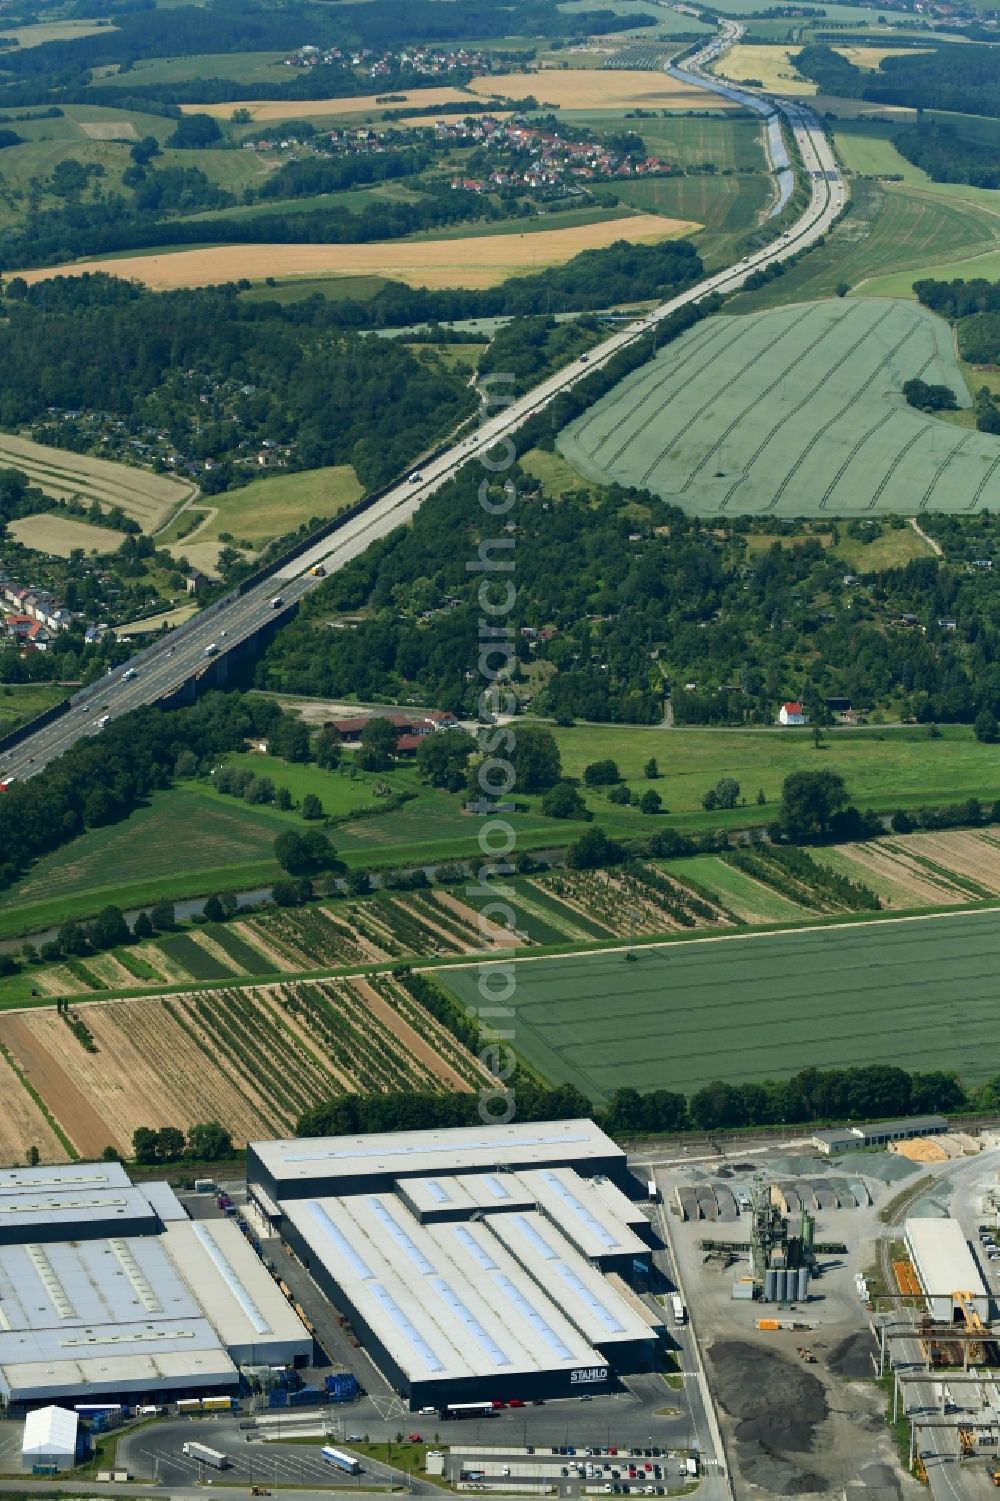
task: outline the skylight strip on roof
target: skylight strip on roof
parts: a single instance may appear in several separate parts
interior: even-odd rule
[[[445,1153],[462,1157],[465,1153],[503,1151],[507,1143],[492,1141],[473,1143],[452,1141],[417,1146],[384,1144],[377,1147],[335,1151],[331,1150],[282,1154],[282,1161],[286,1163],[316,1161],[334,1161],[380,1157],[395,1158]],[[574,1135],[561,1134],[520,1139],[510,1145],[519,1149],[556,1144],[572,1144],[589,1142],[591,1137],[583,1133]]]
[[[549,1170],[544,1170],[541,1175],[542,1179],[562,1200],[571,1211],[586,1224],[589,1230],[608,1248],[619,1245],[620,1241],[612,1236],[588,1208],[577,1198],[575,1194]]]
[[[531,1223],[521,1214],[516,1214],[510,1217],[515,1225],[538,1253],[549,1262],[557,1257],[557,1253]]]
[[[500,1270],[497,1264],[483,1246],[481,1246],[470,1231],[463,1226],[456,1226],[454,1230],[455,1236],[483,1270]]]
[[[435,1270],[432,1264],[406,1231],[377,1197],[369,1196],[366,1201],[373,1214],[401,1247],[419,1271],[428,1274]]]
[[[557,1260],[554,1270],[573,1290],[597,1316],[611,1333],[625,1333],[625,1327],[571,1268],[563,1262]]]
[[[500,1274],[493,1280],[505,1293],[536,1333],[540,1334],[555,1354],[561,1359],[570,1360],[574,1358],[573,1353],[557,1333],[533,1306],[517,1286],[504,1274]]]
[[[236,1272],[203,1223],[193,1222],[195,1235],[206,1251],[220,1275],[235,1298],[256,1332],[262,1334],[274,1332],[268,1322],[240,1280]]]
[[[485,1351],[494,1365],[498,1367],[511,1365],[510,1359],[450,1286],[444,1278],[436,1277],[432,1284],[443,1300]]]
[[[482,1180],[493,1196],[499,1200],[510,1199],[511,1197],[509,1190],[500,1181],[496,1176],[487,1174],[483,1176]]]
[[[434,1179],[427,1179],[426,1184],[427,1190],[431,1197],[438,1203],[448,1203],[452,1202],[452,1198],[438,1181]]]
[[[309,1206],[311,1215],[331,1242],[348,1263],[355,1275],[364,1280],[371,1280],[374,1274],[343,1233],[335,1224],[320,1204],[312,1201]]]
[[[382,1284],[375,1282],[371,1287],[372,1294],[387,1313],[431,1371],[441,1371],[446,1368],[426,1339],[414,1325],[406,1313],[401,1309],[387,1289]]]

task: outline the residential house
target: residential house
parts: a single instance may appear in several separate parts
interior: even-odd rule
[[[790,701],[782,704],[779,713],[779,723],[784,726],[798,726],[805,725],[808,721],[807,717],[804,712],[802,703],[798,701]]]

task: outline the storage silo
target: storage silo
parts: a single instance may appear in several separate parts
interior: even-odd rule
[[[776,1301],[776,1293],[777,1273],[775,1269],[769,1267],[764,1274],[764,1282],[763,1299],[765,1302],[772,1303]]]
[[[797,1272],[797,1281],[796,1300],[802,1302],[806,1300],[808,1296],[808,1288],[810,1275],[807,1267],[800,1267]]]

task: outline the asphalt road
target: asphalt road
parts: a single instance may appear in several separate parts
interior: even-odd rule
[[[651,328],[675,311],[711,293],[738,290],[749,273],[792,256],[827,232],[845,204],[846,194],[831,148],[818,121],[802,102],[757,97],[699,71],[741,34],[736,23],[726,22],[721,34],[677,71],[700,85],[765,113],[778,108],[793,131],[811,183],[811,200],[794,227],[778,240],[658,307],[654,312],[619,329],[584,359],[556,373],[519,400],[485,418],[474,435],[462,439],[391,490],[370,508],[256,588],[185,623],[149,647],[135,660],[134,675],[126,681],[127,664],[72,698],[69,712],[2,755],[0,781],[29,779],[83,737],[101,734],[100,719],[114,719],[143,704],[153,704],[199,676],[210,662],[255,633],[270,618],[284,613],[321,581],[309,572],[319,564],[330,574],[413,516],[421,504],[471,460],[488,454],[529,417],[650,332]]]

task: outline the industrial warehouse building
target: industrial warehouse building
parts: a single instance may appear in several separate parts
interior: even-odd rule
[[[126,1401],[145,1396],[236,1390],[243,1364],[287,1364],[312,1357],[312,1340],[237,1226],[229,1220],[192,1222],[166,1183],[134,1188],[119,1163],[76,1164],[0,1172],[0,1398],[9,1403],[29,1405],[66,1398],[100,1396]]]
[[[943,1322],[958,1322],[964,1319],[962,1304],[955,1294],[968,1294],[966,1302],[984,1324],[989,1321],[989,1294],[961,1227],[954,1219],[911,1218],[905,1221],[905,1241],[907,1250],[926,1300],[929,1313],[936,1320]]]
[[[648,1220],[629,1195],[640,1190],[620,1149],[589,1120],[250,1144],[247,1193],[307,1267],[316,1283],[349,1322],[377,1367],[415,1407],[570,1395],[614,1389],[620,1374],[652,1368],[663,1333],[661,1317],[628,1286],[628,1279],[648,1274],[653,1234]]]

